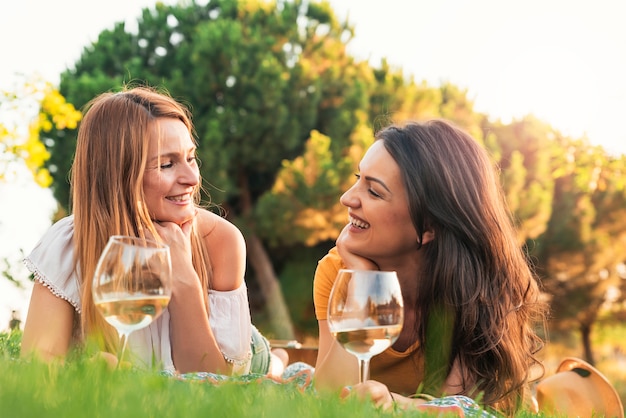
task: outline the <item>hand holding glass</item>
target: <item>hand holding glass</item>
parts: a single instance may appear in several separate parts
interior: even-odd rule
[[[101,255],[95,271],[92,288],[92,292],[95,305],[109,324],[116,328],[121,339],[122,347],[118,358],[120,362],[124,353],[129,335],[134,331],[146,327],[161,314],[168,304],[171,296],[171,262],[169,246],[152,240],[118,235],[111,237]]]
[[[344,349],[357,357],[359,364],[359,383],[369,379],[369,363],[371,358],[387,349],[396,341],[401,332],[404,318],[403,301],[400,286],[395,272],[389,271],[349,270],[341,269],[338,274],[330,294],[328,309],[328,322],[331,333]]]

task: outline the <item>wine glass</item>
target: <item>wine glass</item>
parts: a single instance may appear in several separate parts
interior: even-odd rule
[[[369,364],[372,357],[384,351],[396,341],[402,329],[404,316],[402,293],[395,271],[354,270],[341,269],[338,274],[330,294],[328,309],[328,322],[331,333],[344,349],[357,357],[359,364],[359,383],[369,379]]]
[[[117,235],[110,237],[99,259],[93,279],[92,292],[95,305],[107,322],[116,328],[122,345],[118,358],[118,364],[122,360],[127,344],[128,337],[133,331],[146,327],[163,312],[170,300],[172,276],[169,246],[149,239]]]

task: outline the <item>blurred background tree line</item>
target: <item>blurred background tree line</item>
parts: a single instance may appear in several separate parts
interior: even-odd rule
[[[491,120],[488,115],[475,112],[466,91],[448,83],[435,87],[418,82],[384,60],[376,66],[352,57],[345,51],[354,31],[348,22],[340,22],[327,2],[211,0],[207,5],[193,2],[171,6],[160,4],[144,9],[135,30],[128,30],[122,22],[100,33],[97,41],[85,47],[76,64],[61,75],[58,88],[46,84],[26,85],[30,90],[6,94],[0,99],[0,108],[13,105],[15,96],[37,94],[40,109],[26,142],[16,139],[14,127],[0,125],[0,150],[25,161],[41,185],[51,187],[59,205],[56,219],[67,214],[70,202],[68,176],[75,146],[79,110],[95,95],[131,84],[146,84],[164,88],[193,111],[206,190],[205,201],[241,229],[248,245],[248,283],[253,320],[268,337],[301,340],[318,335],[312,300],[312,280],[317,261],[330,249],[348,217],[339,201],[339,197],[352,183],[356,165],[378,129],[394,121],[447,118],[468,131],[489,150],[498,166],[507,200],[519,232],[519,243],[529,254],[552,308],[550,331],[578,329],[586,359],[594,363],[591,334],[595,323],[624,321],[626,309],[626,157],[610,155],[585,138],[570,138],[531,116],[508,123]]]

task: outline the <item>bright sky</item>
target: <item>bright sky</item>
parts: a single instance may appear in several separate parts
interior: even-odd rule
[[[356,28],[356,37],[349,46],[352,55],[378,63],[381,57],[387,57],[391,64],[434,86],[445,80],[467,89],[478,110],[505,121],[531,113],[565,133],[575,136],[587,135],[592,143],[600,144],[612,152],[626,153],[626,132],[621,125],[626,107],[626,27],[623,23],[626,7],[621,0],[396,0],[329,0],[340,17],[348,16]],[[49,81],[57,82],[60,73],[75,62],[83,50],[103,30],[122,20],[136,22],[142,8],[154,6],[156,0],[117,0],[97,1],[75,0],[20,0],[0,3],[0,89],[9,86],[17,73],[39,74]],[[19,259],[19,250],[30,251],[49,224],[49,216],[54,206],[49,192],[43,191],[24,179],[0,186],[0,258]],[[5,328],[12,309],[18,309],[23,320],[26,316],[25,291],[16,293],[0,276],[0,330]]]

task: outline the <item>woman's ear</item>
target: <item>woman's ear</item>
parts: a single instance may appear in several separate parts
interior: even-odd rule
[[[435,236],[435,234],[433,230],[427,230],[422,234],[422,238],[421,245],[424,245],[428,243],[433,240],[434,240]]]

